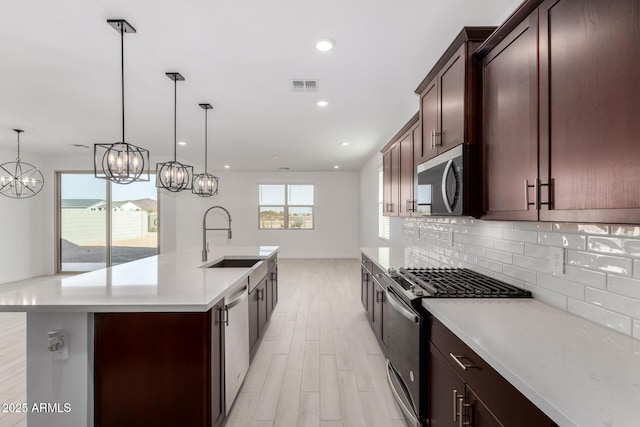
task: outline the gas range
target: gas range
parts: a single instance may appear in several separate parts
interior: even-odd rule
[[[397,270],[389,269],[389,276],[396,289],[400,288],[405,297],[411,300],[424,297],[435,298],[531,298],[531,292],[525,290],[465,268],[401,268]]]

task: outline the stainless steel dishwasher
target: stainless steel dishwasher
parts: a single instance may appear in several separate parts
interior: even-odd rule
[[[225,299],[225,308],[226,314],[225,325],[225,372],[226,414],[229,414],[231,408],[246,375],[249,368],[249,312],[248,300],[249,284],[247,283],[242,289],[233,295]]]

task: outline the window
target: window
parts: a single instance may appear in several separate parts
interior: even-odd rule
[[[158,254],[158,224],[157,191],[154,177],[148,182],[136,182],[126,185],[118,185],[94,177],[93,173],[64,173],[58,172],[56,181],[58,208],[57,216],[58,272],[88,271],[119,264]]]
[[[259,229],[314,229],[314,186],[307,184],[300,185],[286,184],[261,184],[258,186],[259,198]]]
[[[384,240],[389,240],[389,217],[383,215],[383,210],[384,200],[383,193],[384,183],[383,174],[383,170],[382,165],[379,169],[379,186],[378,203],[378,207],[379,237]]]

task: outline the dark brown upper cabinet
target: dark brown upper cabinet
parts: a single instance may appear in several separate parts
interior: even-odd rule
[[[391,140],[382,148],[383,160],[383,216],[409,216],[414,208],[414,176],[415,172],[414,163],[414,147],[416,136],[420,133],[417,112]]]
[[[465,27],[456,38],[416,90],[420,98],[420,107],[421,141],[414,148],[414,167],[442,152],[463,143],[475,143],[477,138],[474,134],[476,116],[475,109],[476,102],[474,97],[477,84],[477,74],[472,64],[471,56],[479,45],[494,31],[496,27]]]
[[[640,34],[637,29],[640,21],[640,2],[628,0],[549,0],[525,2],[480,48],[476,57],[482,61],[483,81],[483,143],[486,219],[529,219],[545,221],[561,221],[637,223],[640,213],[640,156],[636,140],[640,132],[640,86],[637,81],[640,70]],[[531,73],[531,59],[535,59],[536,73]],[[535,112],[535,128],[530,124]],[[535,57],[530,53],[535,44]]]

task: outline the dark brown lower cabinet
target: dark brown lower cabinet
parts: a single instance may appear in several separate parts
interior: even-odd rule
[[[206,313],[95,313],[94,320],[94,418],[96,427],[180,425],[209,427],[222,425],[225,413],[224,392],[224,328],[220,320],[220,311],[225,303],[221,302]]]
[[[277,280],[275,283],[271,281],[271,275],[267,274],[249,294],[249,338],[250,360],[253,360],[261,338],[264,334],[270,316],[277,303]]]
[[[385,296],[385,292],[384,288],[378,280],[374,278],[371,284],[373,296],[373,318],[372,325],[373,329],[378,341],[382,342],[383,314],[383,304]]]
[[[550,419],[496,371],[435,318],[430,317],[430,338],[428,368],[428,409],[430,420],[430,426],[456,426],[461,425],[479,427],[504,426],[533,427],[551,427],[555,425]]]

